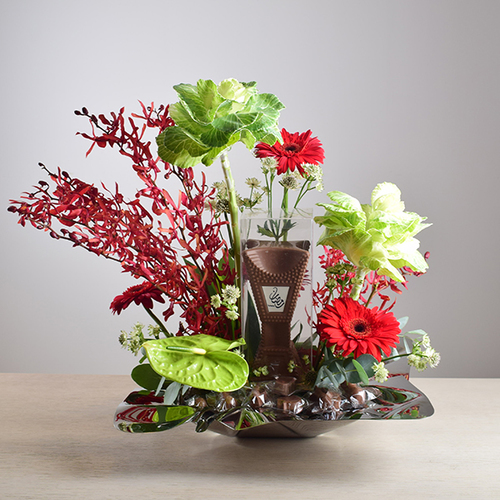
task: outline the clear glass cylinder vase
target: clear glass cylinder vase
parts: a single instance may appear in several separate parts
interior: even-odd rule
[[[313,218],[312,210],[298,211],[288,214],[252,210],[243,212],[240,220],[242,269],[242,327],[247,346],[247,358],[251,367],[251,378],[255,380],[287,376],[300,377],[305,370],[302,348],[309,354],[308,346],[311,342],[312,274]]]

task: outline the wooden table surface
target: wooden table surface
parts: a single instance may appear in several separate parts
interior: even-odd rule
[[[128,376],[24,374],[0,374],[2,392],[0,406],[0,499],[264,499],[405,498],[500,499],[500,379],[412,379],[413,383],[431,399],[436,411],[434,416],[418,421],[359,421],[314,439],[235,439],[208,432],[197,435],[192,424],[156,434],[127,434],[114,429],[112,420],[116,407],[135,386]]]

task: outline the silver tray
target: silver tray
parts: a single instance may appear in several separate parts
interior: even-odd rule
[[[163,398],[150,395],[142,396],[140,392],[133,392],[117,409],[115,416],[115,427],[123,431],[138,433],[163,431],[190,421],[196,422],[198,432],[208,430],[230,437],[247,438],[309,438],[333,431],[358,420],[419,419],[431,416],[435,412],[428,398],[403,376],[394,376],[384,383],[367,386],[376,396],[359,407],[351,407],[346,411],[335,414],[316,415],[305,418],[300,415],[278,415],[275,419],[261,416],[258,412],[247,407],[236,407],[228,411],[209,411],[199,412],[185,406],[163,405]],[[158,416],[175,409],[176,419],[163,419]],[[259,421],[244,419],[244,412],[259,416]],[[179,412],[181,408],[186,408],[186,413]]]

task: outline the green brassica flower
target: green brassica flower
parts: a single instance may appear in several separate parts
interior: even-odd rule
[[[180,100],[170,106],[170,114],[176,126],[167,127],[157,138],[159,156],[166,161],[183,168],[192,167],[200,163],[211,165],[215,159],[237,142],[243,142],[248,149],[252,149],[257,141],[273,144],[282,138],[277,124],[280,112],[284,107],[277,97],[268,93],[258,93],[255,82],[239,82],[234,79],[226,79],[218,85],[211,80],[199,80],[196,85],[182,84],[174,86]]]
[[[318,204],[326,209],[325,215],[314,218],[319,225],[324,227],[324,231],[319,240],[317,245],[327,245],[341,250],[351,262],[357,266],[362,278],[368,271],[375,271],[380,275],[384,275],[400,282],[405,281],[398,268],[407,266],[416,272],[425,272],[428,266],[424,258],[418,250],[419,242],[414,236],[430,224],[422,224],[426,218],[414,213],[404,211],[405,207],[401,199],[401,192],[395,184],[386,182],[377,185],[371,195],[371,205],[360,204],[358,200],[342,192],[335,191],[327,193],[333,204]]]

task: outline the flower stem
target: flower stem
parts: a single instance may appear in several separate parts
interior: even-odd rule
[[[289,197],[288,195],[289,189],[285,187],[284,187],[282,203],[282,206],[281,206],[283,213],[284,218],[288,217],[288,201]]]
[[[358,267],[356,271],[355,283],[351,291],[350,296],[353,300],[358,300],[364,283],[364,280],[369,271],[368,269],[360,267]]]
[[[310,188],[312,181],[307,181],[305,182],[304,182],[298,194],[293,208],[295,210],[302,199],[311,189]]]
[[[166,337],[172,337],[172,334],[167,331],[163,323],[159,319],[151,310],[143,305],[144,308],[153,320],[159,327]]]
[[[288,216],[289,194],[289,189],[284,187],[283,197],[282,204],[282,210],[283,214],[282,215],[285,220]],[[286,242],[287,240],[287,235],[288,231],[284,231],[283,234],[283,241]],[[284,226],[287,222],[284,220],[283,222]]]
[[[373,285],[372,290],[366,302],[365,307],[368,307],[369,303],[370,305],[371,300],[375,294],[377,290],[377,285]]]
[[[408,357],[408,356],[413,353],[401,353],[403,354],[398,354],[387,358],[383,358],[381,361],[385,363],[385,362],[390,361],[397,359],[400,359],[404,357]]]
[[[273,183],[275,176],[274,172],[267,172],[269,173],[265,173],[266,191],[267,198],[267,202],[268,216],[272,218],[273,206],[273,201],[272,197]]]
[[[221,153],[221,163],[229,195],[230,222],[233,238],[233,249],[236,274],[236,285],[241,291],[241,268],[240,245],[240,235],[238,219],[238,208],[234,180],[231,172],[229,160],[226,152]]]

